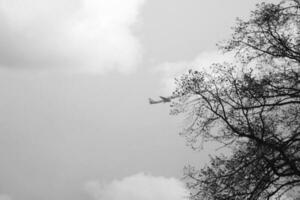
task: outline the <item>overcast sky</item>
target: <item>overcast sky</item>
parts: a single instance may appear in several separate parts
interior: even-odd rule
[[[188,164],[203,166],[208,159],[208,154],[213,152],[211,145],[200,152],[195,152],[185,145],[185,140],[178,134],[183,126],[181,118],[169,116],[169,105],[148,105],[148,97],[171,94],[173,78],[185,72],[192,67],[198,68],[205,67],[212,63],[230,59],[230,56],[222,56],[216,50],[215,43],[229,37],[236,17],[247,17],[259,0],[213,0],[207,1],[189,0],[15,0],[0,0],[0,152],[0,200],[172,200],[183,200],[188,192],[180,180],[183,167]]]

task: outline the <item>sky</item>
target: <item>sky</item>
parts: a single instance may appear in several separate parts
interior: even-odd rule
[[[172,200],[184,200],[188,193],[181,178],[183,174],[183,167],[190,164],[200,167],[208,163],[208,155],[215,152],[213,145],[206,145],[202,151],[194,151],[186,145],[185,139],[178,134],[183,127],[182,116],[169,116],[169,106],[165,104],[150,106],[148,102],[148,97],[156,98],[160,95],[169,95],[172,91],[174,78],[191,68],[202,69],[215,62],[230,61],[232,55],[223,55],[218,52],[215,43],[230,38],[236,17],[247,18],[259,0],[212,0],[208,1],[190,0],[41,0],[0,0],[0,152],[0,200]]]

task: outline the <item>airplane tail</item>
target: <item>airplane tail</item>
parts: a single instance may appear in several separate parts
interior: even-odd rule
[[[153,99],[149,98],[149,102],[150,104],[154,104],[155,102]]]

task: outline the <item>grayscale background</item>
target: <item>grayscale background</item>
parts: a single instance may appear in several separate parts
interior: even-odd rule
[[[247,18],[259,0],[126,0],[0,0],[0,170],[0,200],[183,200],[187,192],[181,179],[184,166],[190,164],[202,167],[208,159],[208,155],[215,152],[214,145],[208,145],[201,151],[196,152],[187,146],[184,138],[178,135],[183,126],[182,116],[170,116],[168,104],[148,105],[148,97],[156,98],[160,95],[170,95],[174,86],[173,79],[191,68],[207,67],[212,63],[230,59],[230,56],[223,56],[217,52],[216,43],[230,37],[231,31],[230,27],[234,26],[236,17]]]

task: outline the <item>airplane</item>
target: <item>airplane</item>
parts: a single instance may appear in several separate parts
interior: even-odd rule
[[[150,98],[149,99],[149,103],[151,104],[166,103],[171,102],[171,98],[172,99],[177,97],[170,96],[172,97],[167,97],[159,96],[161,100],[154,100]]]

